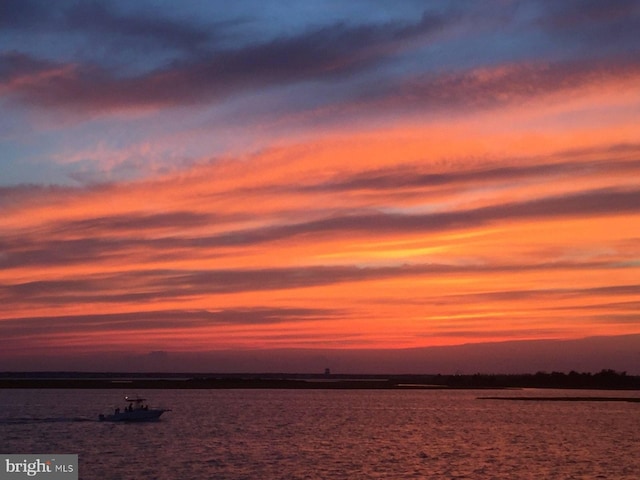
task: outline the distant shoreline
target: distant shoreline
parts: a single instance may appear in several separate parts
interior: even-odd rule
[[[612,397],[590,396],[583,396],[575,397],[577,396],[559,397],[503,397],[492,396],[488,397],[476,397],[480,400],[492,400],[515,401],[525,401],[548,402],[582,402],[586,401],[589,402],[619,402],[640,403],[640,397]]]
[[[326,389],[366,389],[370,390],[395,389],[440,389],[463,388],[444,385],[398,383],[389,379],[351,379],[327,381],[319,381],[312,379],[286,379],[214,378],[200,379],[196,378],[183,380],[168,379],[162,380],[138,379],[129,380],[65,379],[0,379],[0,389],[49,388],[72,389],[234,389]],[[504,387],[473,387],[477,388],[492,388],[500,389]]]
[[[265,373],[261,374],[205,374],[173,373],[50,372],[0,372],[0,389],[41,388],[82,389],[291,389],[433,389],[499,389],[544,388],[607,390],[640,390],[640,376],[630,376],[610,370],[604,370],[596,374],[571,372],[567,374],[557,372],[515,375],[388,375],[304,374]]]

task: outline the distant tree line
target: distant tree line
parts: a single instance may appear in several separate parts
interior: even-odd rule
[[[488,388],[535,388],[640,390],[640,377],[609,369],[604,369],[597,373],[559,372],[538,372],[534,374],[520,374],[424,375],[400,375],[308,374],[274,373],[252,374],[224,374],[196,375],[184,373],[177,374],[54,372],[0,372],[0,388],[124,388],[139,389],[150,388],[166,389],[251,388],[322,389],[340,388],[345,389],[445,388],[477,389]]]
[[[404,382],[426,383],[456,388],[554,388],[597,389],[640,389],[640,376],[631,376],[624,372],[620,372],[610,369],[604,369],[595,374],[572,371],[567,374],[555,371],[550,373],[540,371],[534,374],[484,374],[462,375],[440,375],[405,377],[393,380]]]

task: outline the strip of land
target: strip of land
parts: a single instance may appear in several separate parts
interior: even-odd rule
[[[562,389],[640,390],[640,376],[632,376],[608,370],[595,374],[565,374],[557,372],[515,375],[380,375],[263,373],[259,374],[210,374],[168,373],[56,372],[0,372],[0,389],[30,388],[111,389],[239,389],[247,388],[258,389],[264,388],[277,389],[485,389],[556,388]],[[526,400],[530,397],[495,397],[496,399]],[[577,401],[580,397],[560,397],[557,401]],[[539,400],[544,397],[531,397],[531,399]]]
[[[640,403],[640,397],[613,397],[591,396],[543,397],[506,397],[492,396],[490,397],[476,397],[480,400],[495,400],[518,401],[554,402],[623,402]]]

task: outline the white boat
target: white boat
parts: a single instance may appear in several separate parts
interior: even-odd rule
[[[138,397],[125,397],[125,401],[129,403],[127,405],[122,411],[120,408],[116,408],[113,414],[99,414],[99,421],[109,421],[116,422],[120,421],[129,422],[137,422],[158,420],[161,415],[167,411],[171,411],[170,409],[156,408],[152,408],[146,403],[146,399]]]

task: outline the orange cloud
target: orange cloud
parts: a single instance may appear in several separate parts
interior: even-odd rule
[[[622,103],[630,94],[626,88],[615,94],[614,81],[607,76],[605,88],[593,90],[593,82],[560,109],[546,98],[533,106],[510,104],[494,111],[420,121],[414,119],[391,128],[327,133],[235,157],[200,162],[189,169],[140,181],[75,188],[19,187],[0,190],[3,214],[0,220],[0,334],[17,348],[87,350],[86,344],[102,350],[206,350],[232,348],[396,348],[508,339],[571,338],[590,335],[639,333],[636,321],[639,271],[640,203],[637,128]],[[610,112],[606,122],[567,114],[587,110]],[[495,82],[511,72],[476,72],[478,82]]]

